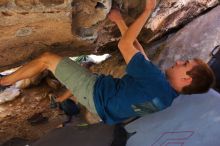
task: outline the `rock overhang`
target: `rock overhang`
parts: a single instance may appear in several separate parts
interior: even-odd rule
[[[60,54],[66,54],[63,52],[68,51],[72,53],[65,53],[72,56],[83,54],[89,54],[98,48],[103,47],[103,45],[118,39],[120,36],[115,34],[116,26],[106,19],[108,13],[111,8],[113,3],[118,5],[122,12],[125,19],[131,21],[125,21],[131,23],[143,9],[145,1],[121,0],[57,0],[0,0],[0,34],[1,32],[0,41],[0,68],[3,70],[20,65],[45,51],[51,51]],[[219,4],[219,0],[209,0],[211,1],[197,0],[193,1],[187,0],[168,1],[162,0],[157,10],[156,9],[143,30],[139,38],[143,45],[147,45],[148,43],[161,37],[170,32],[170,30],[183,26],[205,11]],[[116,41],[112,43],[118,43]]]

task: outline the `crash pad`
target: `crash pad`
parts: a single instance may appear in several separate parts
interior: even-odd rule
[[[207,93],[203,94],[187,95],[182,95],[175,99],[171,107],[157,113],[145,116],[129,124],[125,127],[128,132],[131,133],[135,132],[135,134],[129,138],[127,142],[127,146],[220,146],[220,141],[219,137],[220,133],[220,94],[212,89]]]

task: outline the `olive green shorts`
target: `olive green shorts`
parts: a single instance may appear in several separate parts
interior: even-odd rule
[[[90,71],[68,58],[63,58],[58,64],[55,71],[55,77],[70,90],[77,99],[79,103],[80,103],[83,105],[91,112],[98,115],[94,104],[93,95],[93,91],[94,85],[96,81],[97,77],[98,76],[94,74],[90,72]]]

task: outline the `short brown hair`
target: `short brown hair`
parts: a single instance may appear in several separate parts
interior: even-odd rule
[[[215,77],[213,72],[211,68],[205,63],[200,59],[197,59],[197,58],[193,60],[199,65],[194,66],[191,70],[187,72],[187,76],[188,75],[192,77],[192,83],[190,85],[183,87],[182,91],[180,92],[183,94],[196,94],[203,93],[207,92],[210,88],[214,86],[215,82]]]

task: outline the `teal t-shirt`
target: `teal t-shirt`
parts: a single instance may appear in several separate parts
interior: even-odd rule
[[[149,61],[145,59],[143,55],[138,51],[132,58],[128,64],[126,70],[126,74],[121,78],[114,78],[111,76],[100,75],[97,80],[94,87],[94,102],[98,113],[101,118],[105,123],[110,124],[115,124],[132,117],[141,116],[148,113],[152,113],[166,108],[166,107],[170,106],[174,98],[178,96],[177,92],[171,87],[164,74],[161,70]]]

